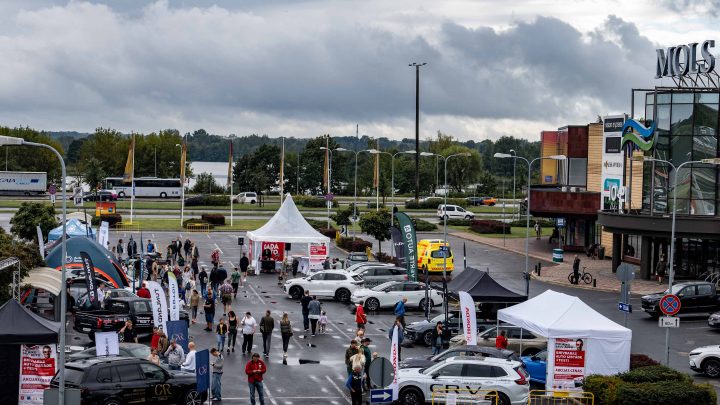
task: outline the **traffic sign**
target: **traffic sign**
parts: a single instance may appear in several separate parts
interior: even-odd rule
[[[619,311],[625,312],[628,313],[632,313],[632,305],[626,303],[620,302],[619,301],[618,306]]]
[[[676,315],[680,311],[681,305],[680,299],[676,295],[672,294],[667,294],[660,299],[659,305],[660,311],[664,314],[669,316]]]
[[[368,373],[371,380],[378,387],[384,388],[390,385],[394,379],[394,370],[390,361],[384,357],[379,357],[371,361]]]
[[[324,197],[326,201],[332,201],[334,198],[333,194],[329,193],[324,196]]]
[[[621,263],[616,270],[616,277],[619,281],[624,282],[631,282],[635,277],[634,271],[634,267],[627,263]]]
[[[370,393],[370,403],[392,403],[393,392],[392,387],[388,389],[372,389]]]
[[[676,317],[672,316],[667,316],[669,317],[660,317],[659,320],[659,327],[672,328],[677,328],[679,327],[680,319]]]

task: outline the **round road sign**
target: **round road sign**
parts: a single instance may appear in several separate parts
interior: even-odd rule
[[[676,315],[680,311],[681,305],[680,299],[676,295],[672,294],[667,294],[660,299],[659,305],[660,311],[667,316],[671,316]]]
[[[387,358],[379,357],[371,361],[368,374],[372,382],[380,388],[384,388],[388,386],[393,382],[394,376],[394,371],[391,362]]]

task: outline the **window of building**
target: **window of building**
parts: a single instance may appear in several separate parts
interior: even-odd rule
[[[587,183],[587,158],[568,158],[568,185],[578,187],[586,187]]]

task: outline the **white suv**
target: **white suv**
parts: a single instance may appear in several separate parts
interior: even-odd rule
[[[418,405],[431,401],[435,403],[445,403],[452,393],[457,403],[483,403],[488,400],[495,400],[495,394],[489,391],[497,391],[497,404],[508,405],[518,405],[527,403],[529,394],[529,377],[521,362],[502,359],[470,357],[452,357],[427,368],[410,368],[398,370],[398,398],[400,403],[408,405]]]
[[[720,345],[712,345],[696,348],[689,353],[689,365],[692,370],[703,373],[707,376],[713,378],[720,377]]]
[[[313,274],[307,277],[291,279],[285,282],[282,290],[292,298],[297,299],[301,298],[305,291],[309,291],[311,295],[326,297],[331,297],[341,302],[349,302],[351,297],[352,293],[363,285],[363,279],[357,275],[349,273],[344,270],[324,270]]]
[[[257,200],[257,194],[254,192],[242,192],[237,195],[235,199],[237,203],[245,204],[246,203],[252,204],[256,204]]]
[[[442,204],[438,206],[437,213],[438,218],[442,219],[446,216],[448,219],[452,218],[473,219],[475,214],[459,206],[455,205],[446,205]]]

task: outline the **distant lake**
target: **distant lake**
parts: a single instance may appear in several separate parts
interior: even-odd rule
[[[228,178],[227,174],[228,168],[228,162],[198,162],[194,161],[189,164],[195,177],[204,172],[210,173],[213,177],[218,185],[225,187],[227,184]],[[195,178],[189,178],[189,187],[192,188],[195,183]]]

